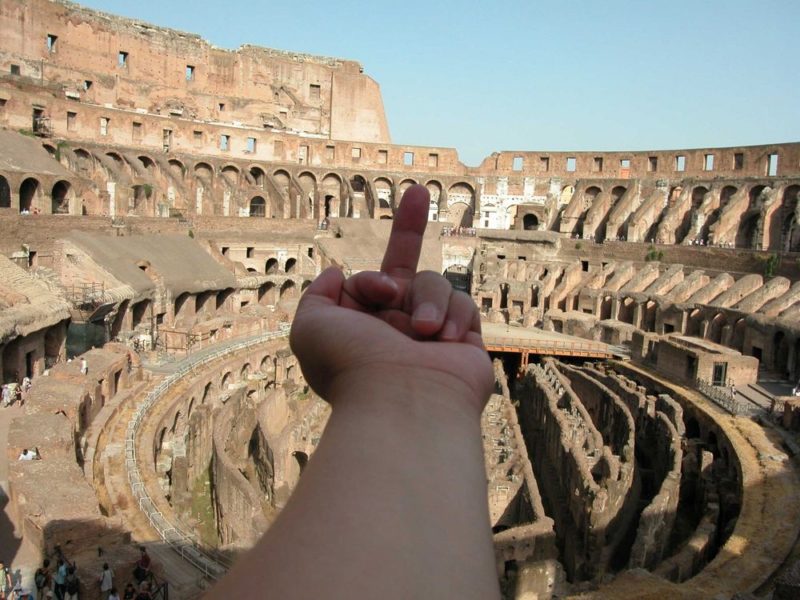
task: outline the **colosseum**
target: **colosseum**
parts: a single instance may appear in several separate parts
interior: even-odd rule
[[[98,598],[97,565],[108,561],[124,583],[143,545],[153,559],[152,580],[156,598],[199,598],[268,527],[288,500],[325,427],[329,409],[307,386],[286,338],[299,296],[321,270],[333,265],[350,274],[378,268],[398,200],[412,183],[427,186],[431,201],[421,263],[472,296],[482,315],[485,345],[494,361],[496,386],[482,419],[488,497],[498,577],[505,598],[800,598],[800,437],[800,184],[800,143],[642,152],[495,152],[475,168],[462,163],[455,148],[392,145],[379,86],[357,62],[245,45],[231,51],[217,48],[195,35],[90,10],[64,0],[4,0],[0,6],[0,268],[9,287],[0,291],[0,369],[12,407],[0,409],[0,437],[7,450],[0,466],[0,557],[28,587],[44,557],[75,561],[88,598]],[[24,449],[35,449],[38,460],[18,460]]]

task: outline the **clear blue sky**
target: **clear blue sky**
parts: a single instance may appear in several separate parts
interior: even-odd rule
[[[233,49],[245,43],[358,60],[381,86],[393,143],[456,147],[463,162],[474,166],[495,150],[632,150],[725,146],[800,141],[800,0],[580,0],[382,1],[365,2],[222,0],[83,0],[83,5],[202,35],[215,45]]]

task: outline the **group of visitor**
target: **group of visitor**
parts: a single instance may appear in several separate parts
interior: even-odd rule
[[[25,376],[20,383],[15,382],[11,382],[3,384],[0,393],[0,399],[3,407],[9,407],[16,403],[23,405],[28,392],[32,385],[30,377]]]

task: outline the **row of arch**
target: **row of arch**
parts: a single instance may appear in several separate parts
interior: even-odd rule
[[[60,179],[55,182],[49,192],[50,206],[46,206],[47,198],[43,184],[35,177],[26,177],[18,187],[19,207],[19,213],[46,212],[54,214],[70,214],[71,210],[70,202],[75,198],[75,193],[72,185],[69,181]],[[0,174],[0,208],[12,208],[12,189],[7,178]]]

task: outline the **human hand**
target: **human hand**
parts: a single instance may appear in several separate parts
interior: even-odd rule
[[[347,278],[336,268],[327,269],[308,287],[300,301],[292,326],[290,342],[308,383],[324,399],[334,402],[338,393],[345,394],[361,385],[406,387],[411,383],[443,385],[459,393],[467,406],[481,411],[492,389],[493,375],[490,361],[482,343],[479,312],[472,299],[465,293],[453,290],[449,282],[437,273],[430,271],[416,272],[428,213],[429,195],[425,186],[415,185],[406,190],[396,215],[380,272],[366,271]]]

